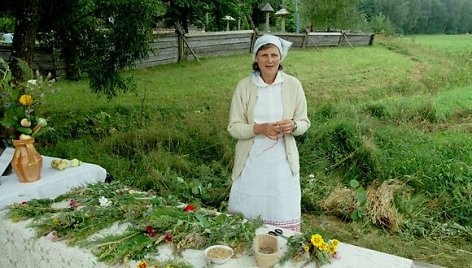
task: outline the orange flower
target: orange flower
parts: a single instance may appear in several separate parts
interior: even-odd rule
[[[145,261],[140,261],[136,266],[136,268],[148,268],[148,263]]]

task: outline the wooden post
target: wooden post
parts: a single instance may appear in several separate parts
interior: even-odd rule
[[[370,37],[369,44],[367,45],[372,46],[373,44],[375,35],[373,34],[372,33]]]
[[[179,23],[177,23],[175,24],[176,30],[177,35],[178,33],[178,60],[179,62],[185,59],[184,43],[183,40],[185,32]]]
[[[269,12],[266,12],[266,21],[265,25],[266,23],[265,27],[266,25],[265,29],[266,27],[266,32],[270,32],[269,19]]]
[[[285,32],[285,16],[281,16],[281,31],[284,32]]]
[[[253,48],[254,44],[257,39],[259,34],[258,33],[257,31],[254,31],[251,37],[251,41],[249,51],[251,53],[253,52]]]
[[[178,47],[179,52],[178,59],[179,62],[183,60],[185,60],[185,50],[184,45],[186,45],[189,50],[196,60],[198,62],[200,61],[189,45],[185,39],[185,32],[178,22],[174,25],[176,26],[176,31],[178,34],[178,43],[179,49]]]
[[[318,51],[319,49],[315,43],[311,38],[310,36],[306,35],[306,36],[311,42]]]
[[[198,58],[191,48],[188,43],[185,39],[185,37],[183,37],[183,40],[189,50],[194,57],[197,62],[199,62],[199,59]]]
[[[351,48],[353,48],[352,44],[351,44],[346,35],[344,31],[341,32],[343,37],[347,42]]]
[[[179,31],[177,31],[178,37],[178,61],[180,62],[184,60],[185,58],[185,54],[183,36]]]

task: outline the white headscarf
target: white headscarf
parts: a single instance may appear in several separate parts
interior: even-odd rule
[[[292,42],[286,40],[273,35],[265,34],[264,35],[258,38],[255,42],[253,50],[253,59],[255,59],[257,53],[260,48],[265,45],[270,43],[278,47],[281,57],[281,61],[285,58],[288,52],[288,51],[292,44]]]

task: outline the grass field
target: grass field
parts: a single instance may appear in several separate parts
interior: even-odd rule
[[[304,224],[317,224],[345,242],[447,267],[472,267],[472,152],[472,60],[472,36],[458,36],[421,36],[394,38],[376,37],[375,46],[354,48],[292,49],[284,64],[285,71],[299,78],[306,92],[312,128],[298,141],[301,159]],[[225,210],[230,185],[229,180],[235,141],[227,134],[226,127],[232,91],[238,80],[250,73],[251,56],[247,54],[182,63],[130,71],[126,74],[135,76],[136,91],[121,94],[110,101],[89,91],[86,79],[78,82],[58,81],[55,86],[61,91],[45,98],[45,113],[55,130],[39,138],[38,150],[43,154],[64,158],[76,158],[103,166],[118,180],[146,189],[154,189],[158,194],[178,196],[182,201],[199,203]],[[350,179],[356,179],[371,197],[383,192],[376,200],[392,200],[383,204],[386,214],[373,208],[374,203],[362,208],[364,213],[360,220],[351,221],[342,199],[333,207],[325,204],[340,189],[349,189]],[[380,222],[378,217],[385,217],[386,221]]]

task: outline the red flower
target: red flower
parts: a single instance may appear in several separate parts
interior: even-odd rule
[[[166,232],[164,237],[164,241],[165,240],[168,242],[172,242],[173,240],[172,234],[170,232]]]
[[[21,205],[25,205],[24,206],[28,205],[28,202],[27,201],[23,201],[22,203],[21,201]]]
[[[70,207],[74,209],[77,208],[78,204],[76,200],[75,199],[71,199],[70,202]]]
[[[191,212],[196,210],[197,209],[193,206],[191,205],[187,205],[182,209],[186,212]]]
[[[146,231],[148,232],[149,236],[153,237],[156,236],[156,233],[152,226],[146,226]]]

